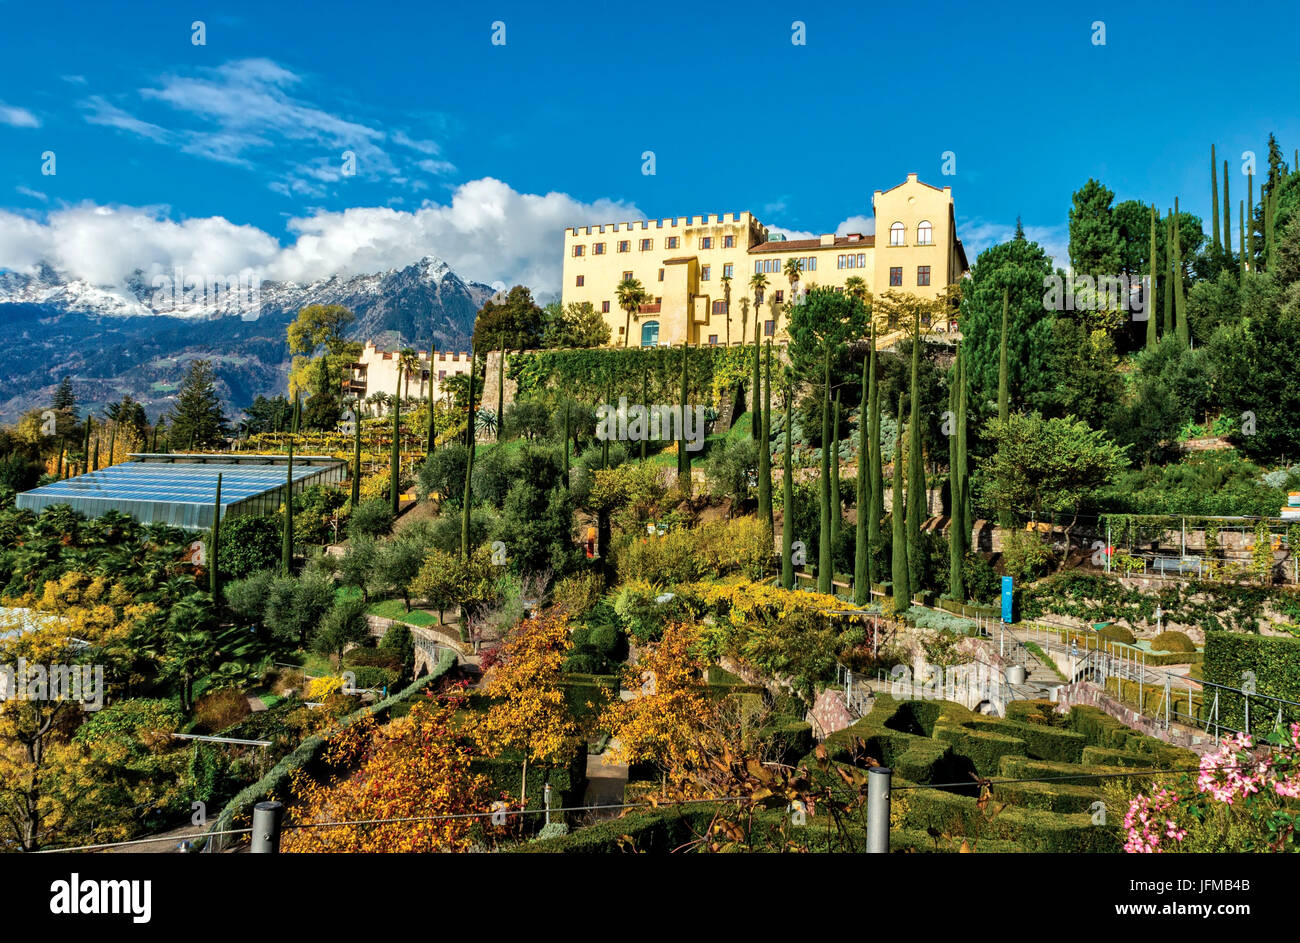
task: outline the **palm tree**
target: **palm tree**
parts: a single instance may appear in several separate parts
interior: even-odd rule
[[[750,300],[747,296],[741,298],[740,303],[742,314],[742,328],[741,332],[742,344],[747,336],[747,329],[748,315]]]
[[[404,399],[410,399],[410,382],[412,374],[421,367],[417,352],[411,348],[403,348],[399,354],[398,365],[406,380],[406,394]]]
[[[786,260],[783,273],[787,279],[790,285],[790,296],[789,303],[793,305],[797,289],[801,276],[801,267],[798,259],[791,257]]]
[[[865,303],[867,297],[868,291],[865,280],[859,276],[851,276],[845,280],[844,291],[849,296]]]
[[[754,295],[754,314],[756,321],[756,332],[758,331],[757,322],[761,315],[759,306],[761,302],[761,296],[768,284],[768,280],[765,274],[759,273],[755,273],[750,279],[749,283]]]
[[[626,312],[624,343],[625,348],[629,346],[630,336],[630,325],[633,314],[645,303],[648,297],[641,283],[636,278],[628,278],[620,282],[616,289],[616,295],[619,306]]]
[[[730,346],[730,324],[731,320],[730,309],[730,300],[732,276],[724,274],[721,279],[724,295],[724,307],[727,320],[726,327],[726,340],[727,346]]]

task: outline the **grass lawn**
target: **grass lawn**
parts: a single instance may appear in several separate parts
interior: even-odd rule
[[[365,610],[371,614],[421,627],[433,626],[438,624],[438,618],[436,613],[431,613],[416,609],[407,612],[402,601],[397,599],[375,601]]]

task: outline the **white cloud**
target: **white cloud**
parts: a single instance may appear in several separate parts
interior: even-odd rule
[[[50,211],[42,221],[0,210],[0,269],[28,270],[45,261],[69,276],[105,286],[117,285],[137,268],[150,276],[180,267],[194,273],[228,273],[251,267],[267,279],[299,282],[380,271],[408,265],[427,255],[445,259],[462,278],[488,283],[498,280],[528,285],[542,296],[559,292],[565,227],[641,219],[643,215],[634,205],[605,199],[586,204],[564,193],[527,194],[491,177],[458,185],[447,204],[428,202],[411,211],[382,207],[358,207],[340,211],[317,210],[287,223],[294,240],[286,245],[257,227],[237,225],[219,216],[173,221],[165,207],[110,207],[87,204]]]
[[[15,191],[22,195],[48,203],[48,196],[44,193],[22,185],[15,186]]]
[[[342,116],[309,101],[310,81],[266,58],[234,60],[189,74],[167,74],[158,79],[156,86],[139,90],[141,106],[162,105],[171,112],[166,129],[96,95],[82,102],[88,122],[109,126],[174,147],[185,153],[234,166],[269,167],[279,178],[267,184],[274,191],[287,194],[324,195],[322,180],[337,180],[337,172],[327,179],[320,175],[323,162],[341,168],[344,150],[354,153],[358,176],[388,178],[397,183],[414,170],[440,176],[454,171],[454,165],[442,158],[440,146],[432,140],[416,139],[401,128],[389,132],[370,122]],[[401,150],[395,155],[390,144]]]
[[[0,124],[23,128],[39,128],[41,123],[38,118],[30,111],[22,107],[9,105],[0,100]]]

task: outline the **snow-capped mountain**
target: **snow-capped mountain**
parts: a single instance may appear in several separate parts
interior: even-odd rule
[[[151,415],[165,406],[190,360],[213,360],[223,398],[237,410],[257,396],[283,392],[290,359],[284,329],[300,308],[314,303],[347,306],[357,317],[349,333],[356,339],[373,339],[382,346],[426,347],[432,338],[441,350],[467,350],[476,312],[495,289],[460,278],[445,262],[428,256],[408,266],[378,273],[331,277],[307,284],[253,280],[250,272],[215,285],[182,272],[149,278],[137,271],[117,285],[99,285],[63,277],[47,264],[30,273],[0,273],[0,418],[11,420],[33,406],[46,404],[61,377],[69,375],[81,403],[102,405],[128,394],[145,403]]]

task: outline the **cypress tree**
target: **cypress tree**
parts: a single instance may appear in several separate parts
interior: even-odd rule
[[[110,439],[106,467],[112,466],[114,463],[116,437],[117,429],[117,423],[113,421],[110,433]]]
[[[1221,248],[1220,234],[1219,199],[1217,180],[1217,161],[1214,143],[1211,147],[1211,184],[1212,196],[1211,200],[1212,216],[1212,227],[1213,245],[1216,250]]]
[[[831,438],[830,397],[830,344],[826,341],[824,355],[824,378],[821,409],[822,426],[819,486],[819,537],[817,578],[819,592],[829,594],[833,589],[832,571],[833,567],[831,541],[831,497],[829,451]]]
[[[788,590],[793,589],[795,584],[794,569],[792,557],[794,506],[791,431],[791,402],[793,398],[791,387],[787,384],[785,394],[785,417],[783,471],[783,517],[782,540],[782,566],[781,585]]]
[[[1272,270],[1274,266],[1274,223],[1276,187],[1270,184],[1267,196],[1262,198],[1264,213],[1265,261],[1265,270]]]
[[[610,447],[610,439],[608,435],[602,440],[601,453],[601,465],[602,469],[609,469]],[[613,401],[612,384],[607,382],[605,397],[605,403],[608,407],[613,408]],[[684,452],[684,448],[679,446],[678,457],[678,465],[679,475],[681,474],[682,462]],[[684,438],[681,443],[684,447]]]
[[[760,357],[761,353],[760,334],[760,320],[756,305],[754,329],[754,357],[752,383],[751,410],[751,428],[752,438],[757,440],[761,433],[761,423],[759,409],[761,383],[760,376]]]
[[[433,394],[435,374],[436,345],[432,341],[429,354],[430,373],[427,396],[428,412],[426,434],[426,456],[432,456],[436,450],[436,419],[434,411],[434,398]],[[360,423],[360,399],[358,398],[357,404],[358,428]]]
[[[1254,226],[1254,215],[1253,172],[1248,174],[1248,192],[1246,204],[1251,211],[1248,217],[1251,221],[1247,226],[1248,251],[1249,255],[1248,268],[1254,272],[1256,265],[1256,244]]]
[[[209,563],[209,590],[214,602],[220,601],[219,545],[221,514],[221,498],[222,474],[218,473],[214,501],[211,534],[211,543]]]
[[[159,423],[155,421],[152,431],[152,442],[150,448],[151,453],[157,453],[158,431],[158,427]]]
[[[498,375],[497,423],[496,427],[495,440],[500,442],[504,424],[504,374],[506,367],[506,352],[503,346],[500,352],[500,361]]]
[[[85,458],[85,462],[88,464],[91,452],[91,438],[93,425],[93,421],[92,417],[88,415],[86,421],[86,425],[83,446],[83,454]]]
[[[679,443],[679,455],[682,469],[679,480],[682,487],[682,493],[687,497],[692,496],[693,484],[691,477],[691,459],[684,436]],[[684,342],[681,375],[681,386],[680,395],[682,415],[684,425],[686,415],[688,394],[688,372],[689,344]],[[757,346],[756,348],[756,363],[757,361]],[[756,394],[758,388],[756,384]]]
[[[395,518],[398,513],[400,505],[399,483],[400,477],[400,417],[401,401],[400,396],[394,396],[392,440],[390,447],[390,500],[391,510]],[[398,374],[398,394],[400,394],[401,376],[401,370]]]
[[[868,456],[870,449],[868,432],[870,411],[869,358],[864,358],[862,372],[862,389],[859,412],[855,499],[856,517],[855,530],[854,577],[854,605],[865,605],[870,599],[870,579],[868,564],[869,553],[867,520],[870,515],[871,504],[868,480]]]
[[[649,407],[648,399],[649,399],[648,367],[643,368],[641,405],[647,410]],[[640,442],[640,458],[643,462],[647,459],[648,451],[648,442],[649,430],[647,424]],[[566,422],[567,420],[567,410],[566,412]]]
[[[870,335],[869,368],[870,397],[869,402],[869,439],[870,511],[867,522],[868,534],[868,581],[873,584],[882,581],[878,569],[877,554],[881,546],[881,527],[884,517],[883,478],[883,460],[881,436],[881,420],[882,408],[877,379],[877,359],[874,326],[873,322]]]
[[[840,471],[839,448],[840,393],[837,389],[833,405],[831,460],[831,538],[832,550],[838,545],[842,523],[842,502],[840,486]]]
[[[963,567],[967,536],[962,530],[966,519],[965,504],[966,499],[965,488],[965,381],[963,351],[959,345],[953,369],[952,394],[950,400],[954,416],[955,426],[949,439],[950,453],[949,485],[951,510],[949,532],[949,589],[951,598],[959,602],[965,602],[964,571]]]
[[[1166,337],[1174,332],[1173,297],[1173,266],[1174,262],[1173,247],[1173,220],[1172,211],[1169,211],[1165,222],[1166,256],[1164,263],[1165,287],[1163,301],[1163,317],[1162,332]]]
[[[61,480],[63,478],[64,460],[64,455],[66,443],[61,437],[59,444],[59,450],[56,468],[56,478]]]
[[[1189,345],[1190,338],[1183,284],[1183,269],[1181,247],[1180,215],[1178,211],[1178,198],[1175,199],[1174,246],[1173,250],[1175,262],[1174,285],[1174,301],[1176,334],[1181,344],[1185,347]]]
[[[99,469],[99,436],[96,436],[94,442],[93,447],[92,472],[97,472]]]
[[[299,431],[301,415],[301,400],[300,391],[295,391],[291,427],[291,434],[296,435]],[[400,374],[399,376],[399,392],[400,390]]]
[[[466,434],[468,451],[463,494],[460,554],[461,559],[467,559],[469,555],[471,512],[471,479],[475,450],[474,418],[475,414],[473,392],[474,382],[475,356],[471,347],[468,413]]]
[[[1158,254],[1156,234],[1156,222],[1157,212],[1154,204],[1150,211],[1149,280],[1149,288],[1146,299],[1147,307],[1146,346],[1148,350],[1153,350],[1157,345],[1157,328],[1153,302],[1158,283]]]
[[[896,607],[901,607],[901,611],[906,611],[910,604],[911,593],[909,567],[904,519],[906,511],[903,491],[901,422],[903,414],[904,398],[900,393],[898,407],[899,433],[896,437],[894,450],[891,510],[892,558],[891,576],[893,584],[892,591]]]
[[[354,427],[353,460],[351,491],[351,505],[354,510],[360,504],[361,460],[362,455],[361,444],[361,424],[360,399],[358,396],[356,403]]]
[[[570,441],[571,427],[570,410],[568,401],[566,400],[564,406],[564,438],[563,461],[563,483],[566,490],[570,488]]]
[[[919,376],[920,368],[920,336],[919,311],[915,314],[910,389],[910,401],[907,498],[907,547],[911,590],[920,590],[925,580],[925,561],[921,543],[921,528],[924,516],[927,512],[926,487],[922,441],[922,422],[920,412]]]
[[[1230,263],[1232,254],[1230,194],[1228,160],[1223,160],[1223,246]]]
[[[760,425],[761,431],[758,452],[758,512],[759,520],[766,528],[768,546],[770,547],[774,533],[774,519],[772,501],[772,486],[770,444],[771,402],[771,341],[766,344],[765,371],[765,388],[763,396],[763,413]]]
[[[1005,422],[1009,416],[1008,352],[1007,347],[1009,320],[1009,290],[1004,287],[1003,298],[1003,306],[999,350],[998,407],[998,416],[1000,421]]]
[[[282,527],[282,546],[281,569],[282,575],[289,576],[292,570],[293,548],[293,510],[292,506],[293,484],[293,458],[294,438],[292,432],[289,439],[288,458],[285,489],[284,490],[284,517]]]
[[[1244,207],[1244,201],[1239,201],[1239,245],[1240,249],[1239,274],[1240,278],[1244,279],[1247,268],[1245,244],[1246,246],[1246,235]]]

